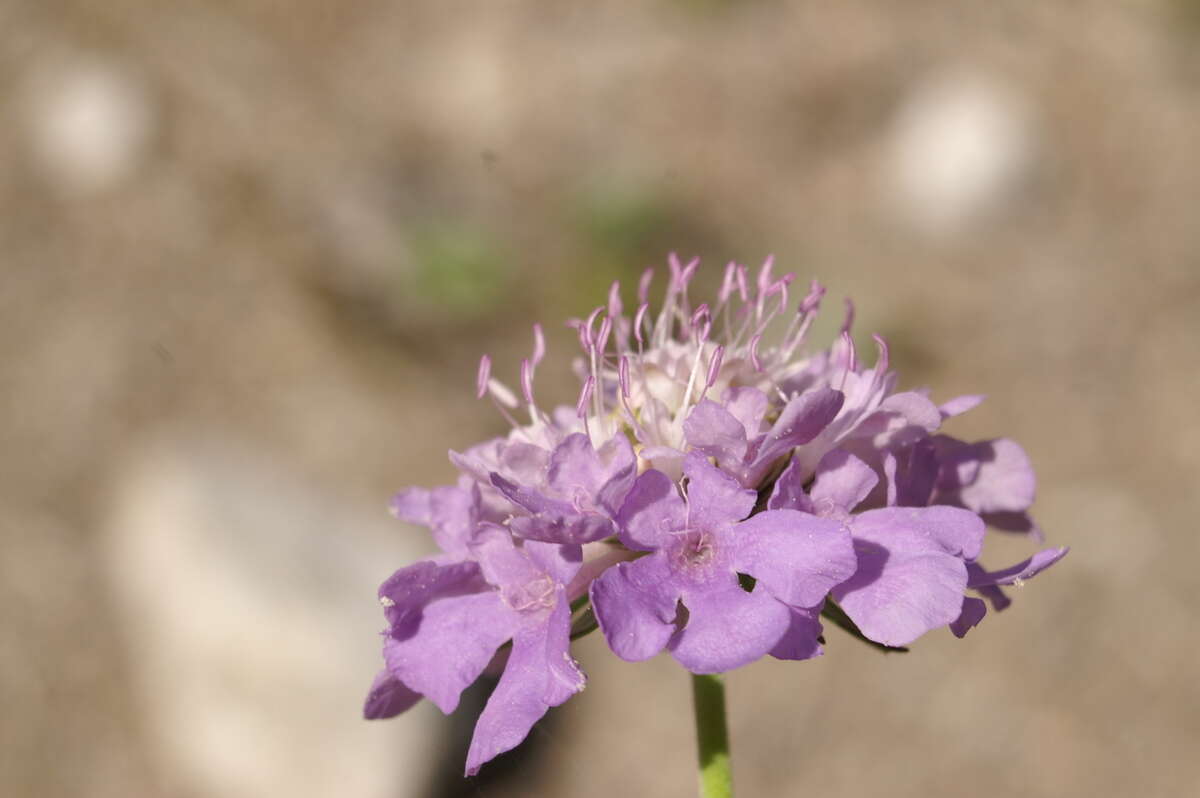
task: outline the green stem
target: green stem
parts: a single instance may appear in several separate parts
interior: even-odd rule
[[[700,798],[732,798],[733,794],[729,740],[726,722],[724,687],[721,675],[692,674],[692,683],[699,761]]]

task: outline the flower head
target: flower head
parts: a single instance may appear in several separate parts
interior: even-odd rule
[[[385,616],[384,668],[369,691],[364,713],[371,718],[397,715],[424,696],[448,713],[490,663],[504,662],[503,674],[476,726],[467,761],[467,773],[519,743],[542,715],[584,687],[584,675],[568,650],[571,638],[599,627],[614,653],[632,662],[666,651],[693,673],[719,673],[763,658],[805,659],[822,653],[822,616],[879,645],[898,648],[941,626],[960,636],[1011,601],[1002,589],[1022,583],[1061,559],[1067,549],[1047,548],[1010,567],[991,572],[978,563],[987,526],[1042,537],[1029,515],[1035,481],[1029,457],[1007,438],[968,443],[942,433],[944,422],[978,405],[982,398],[968,395],[937,405],[922,391],[899,391],[886,343],[876,336],[873,364],[862,363],[849,331],[855,314],[849,301],[841,331],[829,347],[813,350],[807,339],[826,290],[814,282],[792,308],[794,274],[776,276],[770,259],[756,272],[730,263],[714,302],[693,304],[689,291],[699,263],[671,257],[662,303],[651,309],[651,271],[639,282],[635,309],[628,314],[615,282],[605,303],[571,324],[580,340],[580,390],[575,404],[545,409],[535,400],[535,374],[547,351],[542,330],[535,324],[532,354],[521,362],[518,391],[494,378],[487,355],[479,362],[476,395],[489,398],[513,427],[509,434],[449,455],[462,474],[454,486],[402,490],[391,507],[399,518],[428,527],[443,554],[399,570],[379,588]]]

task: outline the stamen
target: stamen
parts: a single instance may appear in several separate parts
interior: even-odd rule
[[[722,365],[725,349],[724,345],[718,345],[714,351],[710,360],[706,381],[705,391],[710,388],[715,384],[718,377],[720,369]]]
[[[850,334],[847,330],[843,330],[840,334],[839,341],[842,345],[844,350],[845,367],[842,376],[838,389],[844,392],[845,385],[849,374],[853,371],[857,372],[857,360],[855,346],[852,338]]]
[[[612,330],[612,318],[607,316],[602,320],[596,340],[596,350],[602,359],[607,346],[607,342]]]
[[[683,268],[680,263],[677,253],[671,251],[668,255],[668,264],[670,271],[670,290],[675,291],[683,289],[682,276]]]
[[[629,362],[628,357],[622,356],[619,361],[618,372],[619,385],[622,396],[627,399],[631,397],[629,370]]]
[[[638,300],[640,304],[645,305],[648,301],[649,290],[654,272],[653,268],[647,268],[640,277],[638,289]]]
[[[761,372],[764,370],[758,353],[758,346],[763,334],[761,332],[755,334],[751,339],[749,349],[752,366],[756,372]]]
[[[799,306],[799,312],[807,314],[812,312],[818,309],[826,290],[818,281],[813,280],[810,285],[810,290]]]
[[[731,295],[735,287],[735,281],[736,263],[731,261],[727,265],[725,270],[721,288],[718,294],[718,306],[723,307],[726,303]]]
[[[585,322],[589,333],[589,338],[592,338],[593,329],[595,324],[595,321],[604,310],[604,306],[598,306],[591,312]]]
[[[545,356],[546,350],[544,335],[542,327],[539,322],[533,325],[534,342],[534,346],[531,363],[533,370],[537,367]]]
[[[608,307],[607,312],[610,317],[620,317],[623,307],[620,297],[620,288],[619,281],[614,281],[610,288],[608,299]]]
[[[855,318],[855,307],[853,301],[848,297],[844,299],[845,307],[845,316],[841,330],[842,333],[848,333],[852,326]]]
[[[532,408],[535,404],[532,385],[532,365],[529,359],[523,359],[521,365],[521,371],[520,376],[522,392],[526,403]]]
[[[634,335],[640,347],[644,343],[642,334],[643,322],[649,307],[648,303],[643,302],[639,307],[635,315],[634,324]]]
[[[794,273],[787,273],[774,283],[768,292],[768,296],[778,292],[780,295],[780,302],[778,312],[781,313],[787,308],[789,293],[789,285],[795,278]]]
[[[694,257],[682,268],[681,279],[681,290],[686,290],[696,271],[700,263],[700,257]]]
[[[477,376],[477,389],[476,391],[477,399],[482,399],[487,392],[488,382],[490,374],[491,361],[489,355],[484,354],[480,360]]]
[[[707,340],[711,327],[711,315],[708,304],[706,303],[700,305],[692,315],[689,321],[689,329],[694,330],[699,329],[698,337],[701,342]]]
[[[743,265],[738,264],[736,272],[737,285],[741,302],[744,304],[749,302],[749,296],[747,274],[747,268]]]
[[[842,334],[848,346],[847,363],[849,369],[853,371],[857,371],[858,367],[856,349],[853,339],[849,332],[845,330]]]
[[[679,408],[675,415],[677,421],[683,418],[690,406],[692,394],[694,390],[703,356],[703,347],[697,347],[696,355],[690,373],[684,396]]]
[[[595,376],[588,376],[587,380],[583,384],[576,408],[577,416],[581,419],[586,419],[587,413],[587,406],[591,399],[595,387],[596,381]]]
[[[487,383],[487,391],[502,404],[510,408],[518,407],[519,403],[514,393],[507,386],[495,379],[489,379]]]
[[[774,255],[772,254],[767,256],[760,270],[758,278],[758,290],[760,298],[764,295],[772,284],[772,273],[774,262]]]
[[[873,334],[873,339],[876,343],[879,351],[876,368],[885,372],[889,364],[889,348],[886,340],[877,334]]]

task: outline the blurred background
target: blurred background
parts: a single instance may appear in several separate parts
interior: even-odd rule
[[[802,664],[762,661],[729,677],[736,774],[743,795],[1059,796],[1200,794],[1200,682],[1196,681],[1200,362],[1200,6],[1193,0],[1034,2],[699,0],[544,2],[193,0],[0,0],[0,794],[7,796],[689,796],[695,788],[688,679],[668,657],[635,666],[616,661],[596,635],[576,646],[590,686],[535,729],[527,746],[465,783],[458,775],[474,709],[447,720],[426,704],[387,724],[360,721],[361,700],[379,662],[377,582],[430,548],[422,531],[389,519],[385,507],[395,489],[452,479],[445,453],[506,429],[472,394],[477,356],[490,351],[498,375],[513,381],[536,319],[551,331],[551,355],[538,394],[570,402],[572,337],[559,323],[600,303],[610,282],[664,263],[668,250],[702,257],[710,284],[730,257],[756,266],[764,256],[831,287],[830,317],[844,294],[857,299],[860,342],[875,330],[890,339],[903,386],[930,385],[937,399],[983,391],[990,400],[950,428],[959,437],[1013,436],[1025,445],[1041,474],[1037,519],[1071,555],[963,641],[933,633],[907,655],[882,657],[831,629],[826,657]],[[1024,556],[1030,547],[1005,540],[989,562]]]

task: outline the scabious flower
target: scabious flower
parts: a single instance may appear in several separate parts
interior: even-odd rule
[[[534,375],[546,352],[542,329],[535,324],[533,353],[520,364],[518,393],[492,377],[489,357],[480,360],[477,396],[488,396],[513,427],[509,434],[449,455],[461,474],[455,485],[403,490],[392,502],[394,515],[429,528],[442,553],[397,571],[378,591],[385,615],[384,667],[369,691],[364,713],[370,718],[391,717],[426,697],[446,713],[456,709],[461,692],[490,667],[503,673],[476,726],[465,767],[468,774],[520,743],[545,712],[584,688],[585,677],[569,651],[569,641],[598,627],[616,656],[638,662],[666,650],[693,674],[720,673],[762,658],[806,659],[823,653],[822,616],[876,645],[897,649],[942,626],[960,636],[1011,601],[1001,588],[1020,584],[1064,557],[1066,549],[1050,547],[1010,567],[991,572],[978,563],[987,527],[1043,539],[1029,514],[1036,479],[1022,447],[1007,438],[965,443],[941,432],[944,422],[980,404],[981,396],[962,396],[937,405],[922,391],[899,391],[885,342],[877,337],[874,365],[861,363],[852,337],[853,305],[832,345],[812,351],[807,338],[826,291],[814,282],[791,310],[792,273],[776,277],[770,258],[754,276],[741,264],[728,265],[714,303],[692,304],[688,292],[699,262],[682,263],[672,255],[662,304],[650,309],[651,269],[638,284],[636,309],[627,315],[615,282],[606,303],[572,325],[583,353],[574,365],[582,384],[576,405],[543,410],[534,397]]]

